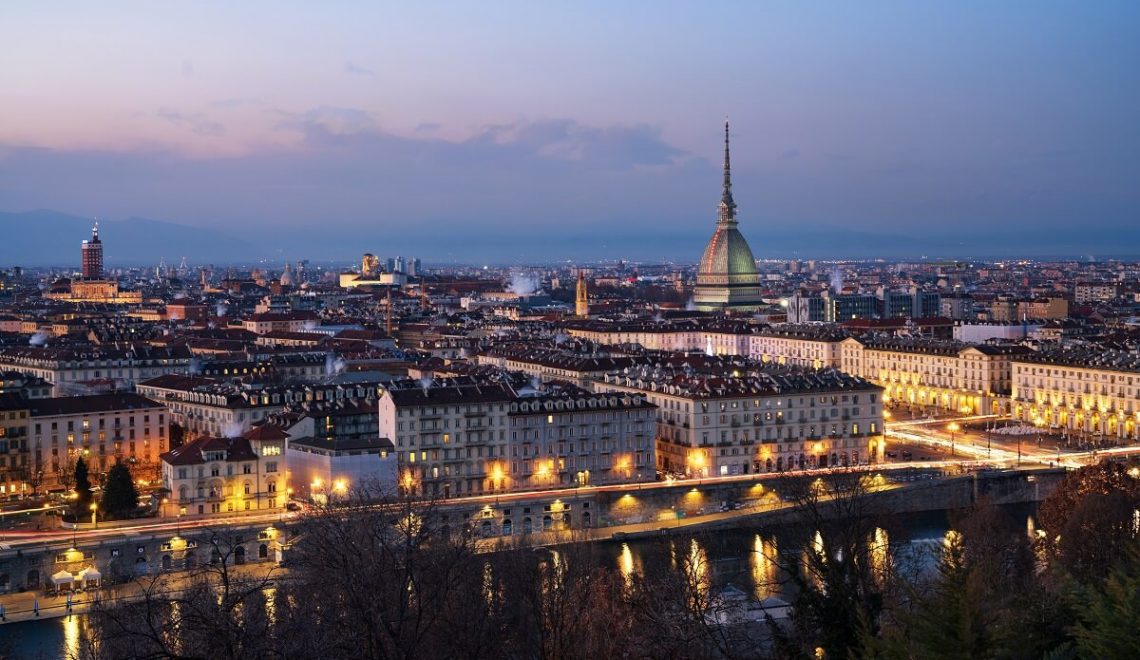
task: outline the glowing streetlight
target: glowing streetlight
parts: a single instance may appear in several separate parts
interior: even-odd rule
[[[955,422],[951,422],[947,428],[951,434],[951,445],[952,457],[956,456],[955,449],[955,439],[956,433],[960,430],[960,426]]]
[[[90,506],[92,521],[93,528],[97,529],[97,512],[98,506],[96,503],[92,503]]]

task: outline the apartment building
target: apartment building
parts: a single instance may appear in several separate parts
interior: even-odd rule
[[[227,382],[216,379],[196,376],[164,376],[139,383],[136,388],[140,394],[169,408],[171,420],[185,429],[188,438],[204,435],[228,437],[238,435],[290,404],[367,400],[374,401],[379,398],[379,383],[369,382],[346,384],[332,384],[320,383],[266,384],[255,382]]]
[[[514,482],[509,479],[508,420],[509,406],[516,396],[509,384],[467,378],[424,381],[408,379],[388,382],[379,400],[379,435],[393,440],[400,473],[400,485],[408,493],[432,497],[451,497],[509,489]]]
[[[597,394],[573,388],[538,396],[518,398],[510,403],[508,415],[510,456],[507,486],[529,489],[582,485],[654,481],[656,476],[655,442],[656,432],[656,407],[640,394]]]
[[[77,348],[22,347],[0,350],[0,369],[17,371],[42,378],[54,386],[54,393],[58,396],[81,390],[84,383],[95,381],[111,382],[120,387],[128,387],[143,380],[168,374],[185,373],[192,357],[189,349],[183,346],[157,347],[144,344],[106,345]]]
[[[758,365],[734,376],[649,366],[628,374],[611,374],[594,386],[599,391],[641,394],[657,408],[657,462],[659,469],[695,476],[721,476],[870,463],[881,459],[883,433],[881,388],[865,380],[830,369],[814,371]]]
[[[898,405],[928,407],[969,414],[1004,414],[1008,409],[1012,383],[1011,367],[1014,357],[1032,353],[1030,348],[1013,344],[966,344],[958,342],[907,338],[848,338],[841,343],[842,371],[876,383],[885,389],[884,398]]]
[[[1140,423],[1140,356],[1129,352],[1096,348],[1073,348],[1018,356],[1012,363],[1013,395],[1012,417],[1028,423],[1084,434],[1125,441],[1138,440],[1137,427]]]
[[[283,506],[287,498],[284,451],[287,435],[277,427],[265,426],[235,437],[203,436],[161,455],[163,485],[169,492],[161,513],[165,516],[230,514],[238,512],[274,509]]]
[[[29,458],[30,454],[30,445],[28,429],[30,417],[28,399],[17,393],[0,394],[0,501],[32,493],[32,489]]]
[[[168,415],[166,407],[133,392],[87,396],[28,399],[30,452],[28,479],[51,488],[68,483],[77,457],[83,456],[92,474],[97,475],[106,471],[118,460],[128,463],[136,479],[149,480],[158,478],[159,456],[168,449]]]
[[[686,319],[674,321],[645,321],[616,323],[601,321],[583,321],[567,324],[565,330],[573,337],[588,340],[601,345],[615,345],[636,344],[648,350],[675,352],[702,351],[710,355],[747,355],[749,348],[749,338],[763,327],[754,323],[721,319]]]
[[[816,369],[827,368],[838,368],[841,363],[841,342],[850,335],[833,325],[821,324],[784,324],[762,329],[750,338],[749,358],[762,362],[805,367]]]
[[[627,357],[601,357],[571,354],[554,349],[525,346],[510,346],[485,349],[477,356],[477,365],[489,365],[511,371],[521,372],[538,378],[542,381],[560,380],[570,382],[582,387],[587,387],[590,381],[602,378],[605,374],[634,365],[636,359]]]
[[[400,486],[413,493],[431,497],[448,497],[505,491],[652,480],[655,476],[654,438],[656,425],[652,406],[641,396],[597,394],[567,384],[535,390],[527,380],[500,375],[425,381],[407,380],[390,382],[379,404],[379,434],[393,440],[400,472]]]

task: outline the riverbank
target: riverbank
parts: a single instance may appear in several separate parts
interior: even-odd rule
[[[1006,504],[1041,501],[1063,477],[1064,470],[1039,469],[1015,471],[976,472],[958,476],[896,482],[886,481],[873,487],[869,509],[880,515],[892,515],[967,507],[983,498],[997,504]],[[485,553],[512,546],[537,547],[612,540],[622,541],[760,524],[770,525],[794,520],[796,504],[775,498],[768,498],[744,503],[740,508],[583,529],[540,531],[510,538],[498,536],[477,541],[477,549]],[[173,571],[119,585],[74,594],[69,610],[66,596],[50,596],[40,591],[0,595],[0,605],[5,611],[3,623],[58,617],[85,612],[98,600],[138,599],[144,594],[143,587],[155,579],[173,580],[165,586],[178,590],[177,580],[187,579],[191,574]],[[287,575],[287,571],[274,562],[260,561],[236,566],[232,569],[250,575]]]

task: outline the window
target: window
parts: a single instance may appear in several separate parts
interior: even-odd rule
[[[276,461],[270,461],[265,464],[267,473],[275,473],[278,469],[278,465]]]

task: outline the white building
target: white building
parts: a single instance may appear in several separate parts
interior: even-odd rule
[[[817,369],[824,368],[839,368],[841,361],[840,344],[848,335],[833,325],[823,324],[787,324],[764,329],[751,337],[748,354],[751,359],[768,363],[799,366]]]
[[[71,348],[22,347],[0,350],[0,370],[13,370],[40,377],[54,385],[56,395],[65,395],[76,389],[82,389],[82,384],[92,381],[112,382],[127,387],[143,380],[168,374],[185,373],[190,363],[192,353],[185,347],[162,348],[142,344],[138,345],[118,345]]]
[[[234,514],[247,511],[270,510],[283,506],[287,498],[284,448],[288,436],[277,427],[263,426],[242,436],[220,437],[203,436],[162,455],[162,481],[169,494],[161,509],[162,516]]]

